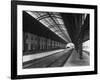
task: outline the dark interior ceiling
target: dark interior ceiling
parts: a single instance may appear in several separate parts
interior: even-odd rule
[[[74,14],[74,13],[68,13],[66,14],[66,13],[61,13],[61,15],[64,21],[66,28],[67,28],[68,32],[73,43],[75,43],[76,44],[78,39],[79,39],[79,36],[82,36],[83,33],[85,34],[83,36],[85,36],[83,37],[83,42],[89,40],[89,14],[87,15],[86,19],[85,19],[84,24],[82,25],[82,16],[83,14]],[[82,26],[81,25],[82,25]],[[80,26],[81,26],[81,27]]]
[[[83,42],[84,42],[90,39],[89,34],[90,36],[89,32],[90,34],[90,26],[89,21],[90,23],[90,18],[89,14],[88,14],[85,21],[84,22],[84,26],[83,24],[84,32],[83,30],[84,34]]]

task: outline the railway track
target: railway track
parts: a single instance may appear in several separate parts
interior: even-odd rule
[[[35,60],[31,61],[32,62],[28,64],[30,65],[26,66],[24,64],[23,68],[39,68],[52,67],[56,67],[63,66],[65,62],[69,57],[71,55],[72,49],[70,50],[66,50],[59,52],[56,53],[51,55],[40,58]]]

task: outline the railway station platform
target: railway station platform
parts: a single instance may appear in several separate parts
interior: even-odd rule
[[[23,68],[38,68],[51,67],[60,67],[64,65],[64,64],[71,54],[73,50],[71,49],[62,49],[60,50],[48,52],[46,53],[47,52],[43,53],[35,54],[30,57],[33,57],[28,59],[33,59],[32,60],[24,59],[29,61],[24,61],[23,64]],[[23,57],[25,58],[26,56]],[[28,58],[28,55],[27,57]]]
[[[57,50],[49,52],[42,53],[36,54],[35,54],[31,56],[32,58],[27,57],[29,56],[24,56],[25,59],[23,64],[23,68],[38,68],[53,67],[64,67],[62,66],[67,67],[71,66],[69,67],[78,66],[88,66],[89,64],[90,59],[88,53],[87,53],[83,51],[83,59],[81,59],[80,60],[79,55],[75,50],[67,49],[60,49],[62,50]],[[31,60],[28,61],[29,60],[25,58],[33,59]],[[25,61],[26,59],[27,61]]]
[[[66,67],[69,66],[88,66],[90,62],[90,59],[89,52],[87,52],[83,51],[83,59],[81,59],[80,60],[79,55],[74,49],[72,53],[73,54],[69,57],[68,61],[65,61],[67,62],[63,65]]]
[[[21,66],[25,69],[30,68],[39,68],[56,67],[60,67],[77,66],[85,66],[89,65],[90,61],[89,56],[90,53],[83,49],[90,48],[88,47],[90,44],[86,42],[90,40],[89,37],[90,37],[89,32],[89,24],[90,18],[89,14],[69,13],[51,12],[30,11],[25,10],[24,12],[23,10],[23,36],[23,45],[22,49],[23,53],[22,55],[23,63],[22,61],[23,66]],[[81,53],[83,53],[83,59],[81,59],[80,60],[79,55],[74,49],[75,49]],[[75,46],[73,46],[67,44],[71,43]],[[84,45],[85,44],[87,45]]]

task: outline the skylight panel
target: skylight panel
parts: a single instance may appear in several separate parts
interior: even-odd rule
[[[66,37],[68,36],[69,39],[69,36],[66,29],[63,21],[61,15],[60,17],[60,13],[54,12],[45,12],[31,11],[27,11],[28,15],[29,14],[36,19],[46,27],[48,28],[55,33],[60,37],[66,41],[68,39]]]
[[[43,20],[38,20],[47,27],[50,25],[48,22],[47,23],[45,19],[41,19]]]
[[[57,24],[64,24],[62,19],[54,17],[53,18]]]
[[[47,15],[47,13],[45,12],[39,12],[37,13],[41,16]]]

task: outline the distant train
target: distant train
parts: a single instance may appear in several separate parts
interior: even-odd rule
[[[23,52],[34,52],[34,53],[37,52],[45,51],[52,50],[56,49],[65,48],[66,44],[53,40],[45,38],[45,37],[38,36],[31,33],[26,32],[24,33],[23,34]],[[24,54],[25,54],[26,53],[24,53]]]

